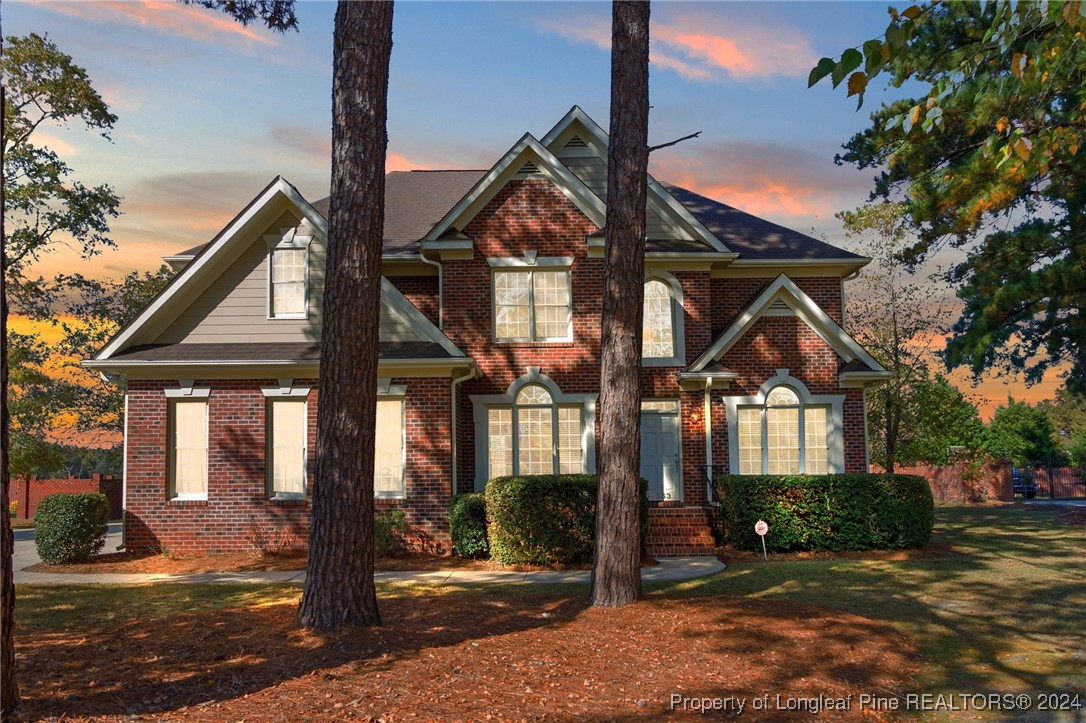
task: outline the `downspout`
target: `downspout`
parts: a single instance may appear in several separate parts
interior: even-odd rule
[[[117,549],[124,549],[127,545],[127,531],[126,516],[127,504],[128,458],[127,454],[128,450],[129,406],[129,396],[126,388],[124,396],[124,414],[122,448],[122,539],[121,544]]]
[[[712,417],[711,392],[713,380],[711,376],[705,379],[705,387],[703,403],[703,408],[705,439],[706,476],[707,488],[707,500],[714,506],[720,506],[715,497],[713,474],[714,469],[712,437]]]
[[[458,416],[457,411],[457,388],[461,383],[477,377],[477,371],[473,363],[466,374],[459,377],[453,377],[451,385],[451,434],[450,445],[452,471],[451,475],[453,496],[457,495],[458,475],[458,455],[457,422]]]
[[[438,295],[439,311],[438,328],[443,331],[443,268],[440,262],[426,258],[420,249],[420,259],[427,264],[436,267],[438,272]]]

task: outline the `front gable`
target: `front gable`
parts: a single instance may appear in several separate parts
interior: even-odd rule
[[[457,235],[510,183],[517,180],[546,179],[555,185],[561,193],[599,228],[604,226],[606,214],[604,202],[589,187],[537,140],[529,134],[525,134],[431,230],[422,240],[422,250],[443,251],[462,251],[465,240]]]
[[[764,319],[795,316],[830,348],[843,362],[839,380],[844,385],[883,380],[893,376],[786,275],[781,274],[761,292],[758,296],[709,347],[691,366],[685,374],[690,375],[705,373],[713,364],[722,362],[727,354]],[[800,340],[774,340],[794,350],[801,348]]]
[[[607,163],[609,139],[605,131],[578,107],[574,106],[544,137],[541,142],[601,198],[607,199]],[[701,252],[730,253],[728,248],[722,243],[703,225],[661,184],[649,173],[647,181],[646,238],[650,245],[650,252],[665,253],[689,252],[693,247],[688,244],[668,245],[668,241],[694,242],[702,246]],[[651,248],[653,241],[664,243],[657,244],[657,250]]]
[[[205,247],[130,324],[122,329],[87,366],[105,369],[144,362],[169,361],[180,365],[188,359],[205,362],[247,361],[256,352],[262,362],[312,361],[321,339],[323,283],[326,258],[327,225],[323,217],[286,181],[278,177]],[[397,289],[382,276],[380,334],[382,359],[418,356],[466,359],[465,355]],[[270,258],[273,249],[283,247],[306,249],[307,312],[295,318],[273,318],[271,312]],[[205,352],[216,354],[210,361]],[[277,357],[276,344],[283,351]]]

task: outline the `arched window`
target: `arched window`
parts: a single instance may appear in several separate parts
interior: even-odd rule
[[[683,363],[681,287],[676,280],[650,278],[644,284],[643,344],[642,357],[647,365],[679,365]]]
[[[739,474],[826,474],[829,470],[829,405],[804,403],[796,389],[784,383],[770,388],[761,406],[741,406],[737,407],[739,468]]]
[[[581,446],[582,424],[582,405],[556,404],[550,391],[540,384],[532,383],[523,386],[515,395],[511,406],[490,405],[487,409],[489,478],[510,475],[521,475],[584,472],[583,458]]]

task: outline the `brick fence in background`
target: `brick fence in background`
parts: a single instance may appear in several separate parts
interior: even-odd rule
[[[928,480],[934,497],[937,502],[982,502],[987,500],[1014,501],[1011,473],[1012,465],[1008,462],[989,463],[975,469],[965,461],[953,465],[937,466],[898,467],[895,471],[901,474],[910,474],[922,476]]]
[[[120,519],[122,514],[122,482],[120,478],[98,474],[94,474],[90,479],[71,478],[63,479],[35,479],[13,478],[10,483],[10,499],[16,506],[16,519],[32,519],[41,500],[52,494],[63,493],[87,493],[100,492],[106,495],[110,503],[110,519]]]

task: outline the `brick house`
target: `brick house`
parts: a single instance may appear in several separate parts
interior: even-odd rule
[[[448,549],[447,505],[455,493],[483,489],[490,478],[508,474],[595,471],[607,135],[576,106],[540,140],[527,133],[488,171],[398,171],[387,176],[379,362],[376,495],[379,509],[404,509],[420,543]],[[253,526],[306,538],[313,467],[327,200],[311,202],[278,177],[207,244],[166,258],[180,272],[159,296],[85,365],[127,383],[125,450],[126,541],[130,548],[212,551],[246,549]],[[843,328],[843,280],[869,260],[650,177],[647,208],[641,469],[655,504],[650,543],[657,554],[702,551],[708,546],[709,478],[712,473],[867,471],[863,386],[889,375]]]

